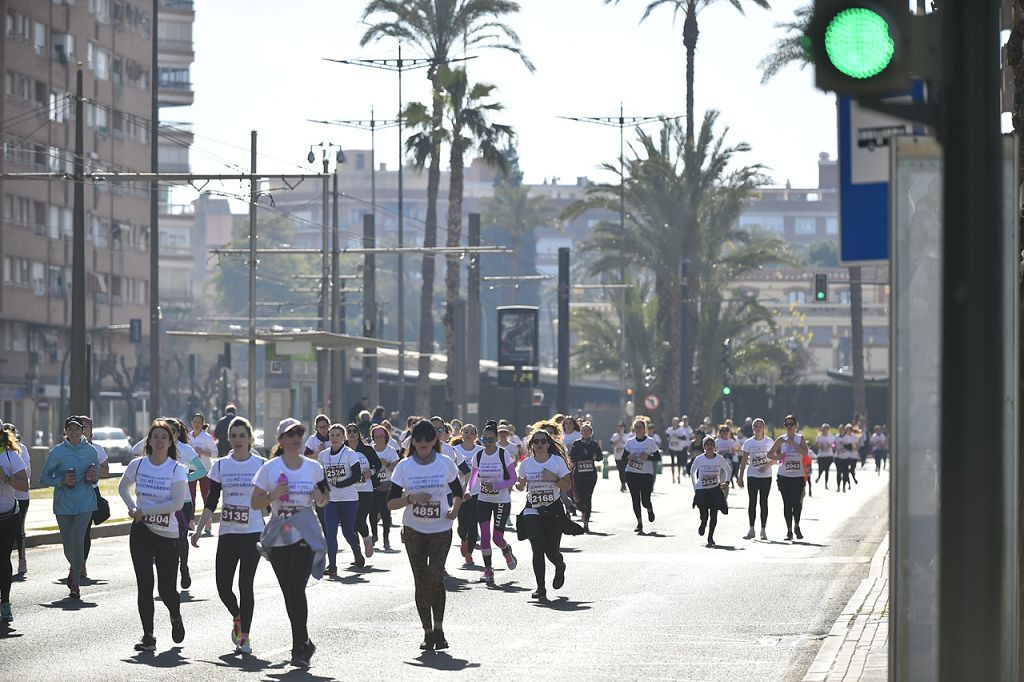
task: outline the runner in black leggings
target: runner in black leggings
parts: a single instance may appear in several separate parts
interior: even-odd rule
[[[800,525],[805,477],[804,457],[809,453],[807,443],[803,436],[797,432],[798,423],[795,417],[789,415],[783,420],[787,433],[776,440],[767,454],[769,459],[780,462],[777,480],[779,490],[783,499],[783,513],[787,528],[787,540],[793,540],[794,531],[797,539],[803,539]]]
[[[749,503],[748,507],[749,529],[743,539],[753,539],[755,535],[755,523],[758,501],[760,501],[761,521],[760,538],[767,541],[766,528],[768,512],[768,498],[770,493],[772,477],[772,463],[767,454],[774,442],[765,436],[765,421],[758,417],[752,423],[753,437],[746,439],[742,445],[742,453],[738,483],[741,488],[744,484],[744,473],[747,473],[746,482],[748,490]]]
[[[600,445],[593,438],[593,427],[588,423],[584,423],[581,429],[581,438],[574,442],[570,450],[569,458],[573,466],[572,472],[574,486],[576,493],[577,503],[582,513],[584,532],[589,534],[589,523],[592,512],[592,499],[597,480],[597,473],[595,463],[603,460],[603,455]]]
[[[625,446],[625,456],[626,482],[632,498],[633,511],[637,521],[635,532],[644,535],[643,521],[641,514],[641,506],[647,509],[649,522],[654,523],[655,517],[651,496],[654,484],[654,461],[660,457],[655,441],[647,436],[646,421],[639,417],[633,423],[634,437],[629,439]]]
[[[830,426],[827,422],[821,426],[819,435],[816,438],[818,469],[818,474],[815,480],[816,483],[820,481],[823,473],[825,477],[825,489],[828,489],[829,474],[829,470],[835,460],[835,449],[836,445],[834,437],[830,433]],[[837,491],[839,488],[839,465],[836,461],[836,475]]]
[[[561,443],[542,430],[537,430],[531,436],[526,446],[529,455],[520,465],[519,478],[516,486],[519,491],[527,489],[527,504],[522,516],[523,532],[529,539],[533,553],[533,566],[538,589],[530,595],[541,602],[547,599],[545,575],[546,560],[551,562],[556,568],[551,587],[559,589],[564,585],[566,565],[560,549],[560,544],[566,514],[558,492],[568,490],[571,485],[570,473]]]

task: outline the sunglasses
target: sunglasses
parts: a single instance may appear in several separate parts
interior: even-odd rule
[[[284,436],[291,437],[299,437],[303,436],[305,432],[304,429],[294,428],[285,432]]]
[[[788,421],[784,422],[784,425],[788,427],[792,426],[796,426],[796,423],[791,421]]]
[[[435,438],[421,437],[416,437],[412,439],[415,442],[427,443],[431,443],[435,442]]]
[[[353,430],[348,430],[345,432],[349,435],[354,435],[359,433],[358,429],[351,429]]]
[[[484,443],[492,443],[496,442],[496,438],[492,437],[484,437],[479,440]]]
[[[547,439],[537,439],[533,441],[534,446],[535,445],[544,445],[544,446],[548,445],[550,441]]]

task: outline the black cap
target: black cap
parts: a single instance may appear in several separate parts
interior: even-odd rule
[[[79,416],[70,416],[65,420],[64,425],[65,431],[69,425],[76,425],[80,428],[85,428]]]

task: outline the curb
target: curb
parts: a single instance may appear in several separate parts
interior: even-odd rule
[[[92,539],[124,536],[128,535],[133,521],[120,521],[118,522],[106,522],[97,526],[95,525],[90,526],[91,535]],[[61,537],[59,531],[47,531],[37,532],[33,534],[26,533],[25,547],[36,547],[57,544],[61,544]],[[219,523],[220,519],[220,512],[214,512],[213,521]]]
[[[881,541],[872,558],[868,574],[861,582],[830,630],[807,672],[803,678],[803,682],[820,682],[827,679],[845,641],[853,621],[858,616],[865,601],[878,580],[884,576],[884,562],[889,550],[889,533],[887,532]]]

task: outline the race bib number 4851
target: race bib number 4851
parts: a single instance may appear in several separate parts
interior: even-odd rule
[[[413,517],[426,520],[438,520],[441,518],[440,501],[431,501],[424,504],[414,503],[412,507],[412,511]]]

